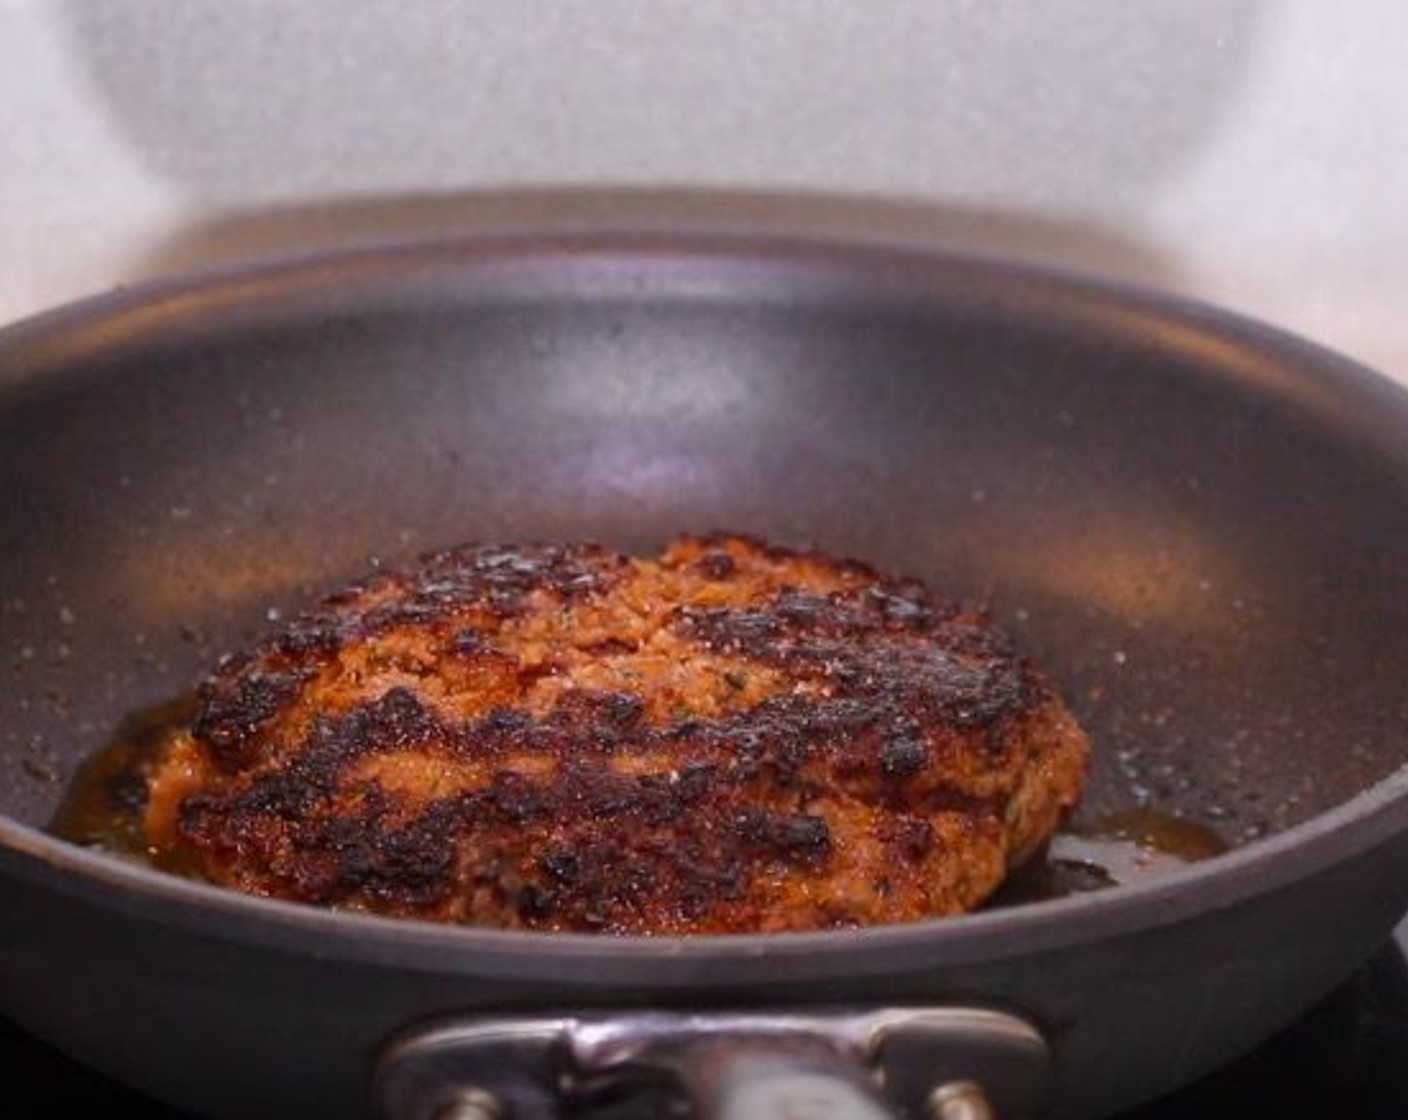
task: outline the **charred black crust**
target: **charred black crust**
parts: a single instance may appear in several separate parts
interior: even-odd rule
[[[447,657],[497,657],[483,628],[463,621],[466,608],[491,621],[515,616],[539,593],[551,602],[578,601],[609,591],[630,561],[591,545],[505,549],[465,548],[433,554],[408,572],[383,574],[329,598],[263,641],[250,656],[224,662],[202,688],[192,735],[225,772],[243,771],[238,783],[185,798],[177,825],[185,841],[222,861],[258,863],[278,893],[320,903],[384,904],[397,912],[431,910],[467,889],[459,846],[477,853],[469,885],[526,926],[614,928],[653,897],[668,896],[685,923],[743,892],[759,864],[824,867],[836,844],[826,818],[806,806],[835,788],[897,809],[882,838],[900,863],[925,859],[937,840],[923,813],[944,810],[1000,819],[1003,803],[928,776],[959,748],[1000,760],[1021,720],[1053,699],[1047,686],[983,614],[936,601],[915,581],[884,579],[858,563],[839,564],[867,581],[851,591],[821,594],[792,587],[744,609],[680,608],[671,622],[675,632],[701,647],[781,671],[800,686],[724,716],[651,722],[635,693],[572,689],[542,718],[514,708],[494,708],[475,721],[447,719],[409,688],[396,687],[344,711],[310,718],[297,743],[282,743],[280,765],[262,768],[259,754],[307,682],[346,647],[398,627],[441,628]],[[360,760],[409,748],[487,764],[493,778],[477,789],[411,805],[349,772]],[[696,566],[711,580],[731,580],[739,570],[721,538],[708,538]],[[664,772],[634,773],[612,767],[612,756],[643,752],[679,762]],[[528,754],[552,757],[548,773],[519,773],[495,760]],[[634,650],[634,644],[607,639],[596,652],[606,658]],[[519,836],[548,837],[525,855]],[[800,555],[759,544],[774,559]]]
[[[928,748],[920,737],[912,734],[902,733],[885,738],[881,745],[879,754],[881,771],[886,778],[902,781],[917,774],[927,765],[929,758]]]
[[[197,692],[202,708],[191,732],[221,766],[232,771],[253,761],[266,728],[285,711],[300,687],[345,647],[402,626],[433,628],[447,624],[457,607],[472,606],[499,620],[521,613],[529,596],[538,591],[565,602],[579,601],[609,589],[630,561],[589,543],[569,546],[463,547],[427,554],[415,566],[402,571],[380,573],[327,597],[261,641],[250,655],[227,658]],[[447,643],[447,652],[470,656],[484,651],[481,636],[474,627],[459,626]]]
[[[856,593],[824,596],[787,589],[775,601],[747,610],[682,608],[677,615],[677,628],[712,649],[738,655],[803,676],[822,676],[832,688],[832,695],[905,708],[916,723],[941,723],[963,728],[988,728],[1030,707],[1040,698],[1034,675],[1009,642],[982,614],[966,613],[953,605],[935,606],[919,585],[890,583],[867,587]]]
[[[267,724],[282,712],[296,696],[300,686],[310,674],[305,670],[263,668],[247,660],[234,660],[226,662],[217,673],[202,685],[197,694],[199,709],[192,730],[193,735],[219,757],[240,760],[243,746]]]
[[[409,602],[439,611],[446,606],[487,603],[493,611],[508,614],[521,610],[527,597],[535,592],[546,592],[559,600],[578,600],[604,591],[630,562],[594,544],[572,545],[539,545],[504,547],[462,547],[424,555],[416,568],[398,578],[407,589]]]
[[[822,858],[828,853],[831,845],[829,826],[823,817],[808,814],[782,813],[748,809],[739,814],[735,821],[740,834],[750,843],[790,858],[803,859]]]
[[[737,570],[737,562],[725,551],[708,551],[696,563],[696,567],[708,578],[714,580],[724,580],[733,576]]]

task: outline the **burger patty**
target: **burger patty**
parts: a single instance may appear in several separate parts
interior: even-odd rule
[[[630,558],[595,545],[457,548],[428,556],[409,571],[377,574],[326,599],[241,655],[225,658],[199,689],[197,714],[152,772],[144,827],[159,863],[255,894],[419,919],[529,929],[664,934],[796,930],[903,921],[970,910],[996,889],[1009,869],[1043,844],[1080,793],[1090,744],[1047,681],[979,611],[935,600],[919,582],[885,577],[864,565],[733,536],[679,538],[653,559]]]

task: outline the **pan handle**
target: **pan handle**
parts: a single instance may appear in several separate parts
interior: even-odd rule
[[[645,1012],[626,1015],[537,1018],[452,1018],[402,1032],[384,1048],[376,1069],[376,1092],[383,1115],[399,1120],[556,1120],[600,1100],[686,1098],[694,1116],[712,1120],[885,1120],[888,1116],[945,1120],[1010,1120],[1035,1114],[1046,1101],[1050,1079],[1050,1052],[1041,1033],[1026,1020],[1006,1012],[973,1007],[730,1013]]]
[[[898,1115],[880,1095],[867,1071],[825,1041],[806,1036],[788,1038],[739,1034],[678,1043],[652,1055],[651,1064],[671,1071],[692,1106],[692,1115],[707,1120],[892,1120]]]

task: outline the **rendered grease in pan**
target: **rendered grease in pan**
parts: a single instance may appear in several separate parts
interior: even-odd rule
[[[74,843],[128,858],[156,862],[143,828],[151,770],[175,735],[189,725],[197,706],[193,692],[127,716],[109,744],[86,760],[75,774],[48,830]]]

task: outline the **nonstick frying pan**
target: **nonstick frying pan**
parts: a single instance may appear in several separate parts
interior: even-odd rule
[[[732,1115],[872,1115],[877,1090],[908,1116],[980,1107],[965,1082],[978,1080],[1006,1115],[1100,1116],[1197,1077],[1268,1036],[1352,971],[1408,906],[1408,393],[1305,342],[1208,309],[1000,262],[890,246],[736,230],[506,234],[353,250],[122,292],[35,320],[0,335],[0,748],[0,1007],[90,1065],[188,1109],[218,1115],[554,1115],[554,1098],[663,1100],[677,1078],[707,1107]],[[853,554],[990,606],[1055,678],[1097,742],[1088,813],[1147,805],[1215,827],[1235,848],[1216,859],[1137,885],[912,925],[808,934],[640,939],[430,927],[246,898],[67,844],[42,833],[74,768],[131,713],[181,694],[218,655],[338,580],[452,541],[589,538],[648,548],[674,532],[721,527]]]

